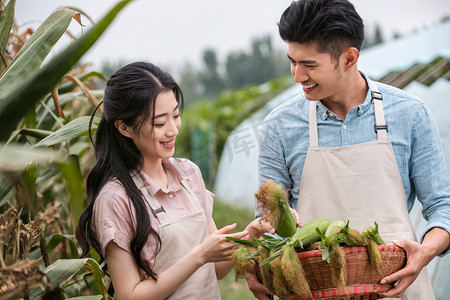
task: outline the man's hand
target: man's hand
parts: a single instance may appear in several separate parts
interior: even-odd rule
[[[252,292],[255,298],[261,300],[269,300],[274,298],[272,296],[271,298],[271,293],[258,279],[255,273],[246,273],[245,275],[247,283],[249,288]]]
[[[382,279],[380,283],[383,284],[396,282],[394,281],[399,281],[395,288],[383,294],[384,297],[395,298],[402,296],[406,290],[416,279],[423,268],[436,256],[443,252],[449,246],[450,240],[450,236],[443,228],[436,227],[428,231],[423,240],[422,244],[407,240],[393,241],[396,245],[404,249],[407,255],[407,263],[404,268]]]
[[[396,281],[399,281],[395,288],[383,294],[384,297],[391,298],[398,298],[403,295],[406,290],[416,279],[420,272],[426,264],[424,255],[424,251],[421,246],[416,242],[405,240],[398,241],[394,241],[394,244],[402,248],[406,251],[407,255],[407,262],[406,266],[402,269],[386,277],[381,280],[380,284],[392,283]]]

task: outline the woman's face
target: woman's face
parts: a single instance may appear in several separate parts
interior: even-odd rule
[[[168,159],[174,155],[175,141],[179,129],[181,125],[181,120],[179,110],[179,106],[174,94],[173,91],[163,91],[157,96],[155,104],[155,111],[153,123],[153,129],[151,119],[150,119],[142,126],[139,132],[129,128],[130,137],[143,156],[145,162],[152,162],[164,159]]]

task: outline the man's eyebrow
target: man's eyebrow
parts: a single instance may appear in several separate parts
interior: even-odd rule
[[[161,117],[168,115],[166,114],[168,113],[161,113],[163,114],[155,115],[154,119],[155,117],[155,119]],[[178,109],[179,105],[178,102],[177,104],[173,111],[176,111]]]
[[[312,60],[306,60],[296,61],[288,55],[287,54],[288,59],[297,63],[308,64],[313,64],[317,63],[316,61]]]

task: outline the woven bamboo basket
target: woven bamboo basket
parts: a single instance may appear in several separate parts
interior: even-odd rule
[[[332,269],[330,264],[322,260],[322,254],[323,250],[316,250],[300,252],[298,256],[300,260],[312,292],[312,299],[340,299],[351,300],[376,299],[381,298],[380,293],[386,292],[393,287],[390,285],[382,285],[379,283],[381,279],[403,268],[406,263],[406,252],[401,248],[392,244],[387,245],[378,245],[381,256],[381,267],[380,274],[375,271],[370,262],[366,247],[362,246],[342,247],[345,254],[346,263],[347,283],[346,287],[342,290],[338,291],[332,283]]]

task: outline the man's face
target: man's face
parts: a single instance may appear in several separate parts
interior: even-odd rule
[[[343,82],[342,83],[341,69],[332,58],[330,54],[317,52],[317,47],[315,43],[308,43],[304,44],[294,42],[288,44],[288,57],[291,62],[291,72],[294,76],[295,81],[301,84],[307,99],[312,100],[333,100],[341,90]]]

